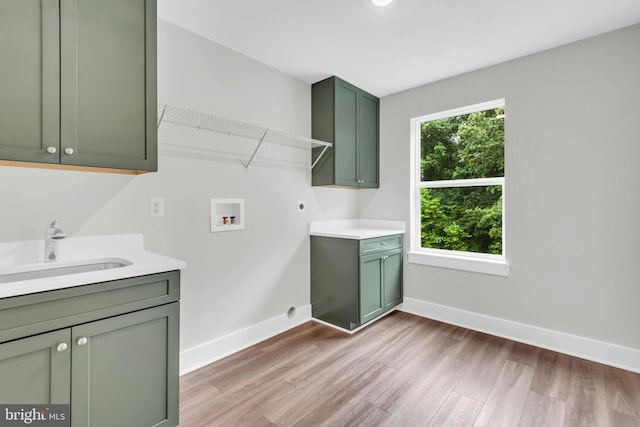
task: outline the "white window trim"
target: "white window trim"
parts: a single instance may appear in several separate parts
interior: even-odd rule
[[[411,148],[410,153],[410,228],[410,250],[408,254],[409,263],[453,269],[502,276],[509,276],[510,265],[506,258],[506,253],[505,178],[485,178],[466,180],[450,180],[425,183],[421,182],[418,161],[420,157],[420,123],[484,110],[505,107],[505,98],[413,118],[410,121]],[[502,255],[476,253],[427,248],[421,248],[420,206],[421,188],[428,188],[481,186],[502,185],[502,220],[503,224],[502,243]]]

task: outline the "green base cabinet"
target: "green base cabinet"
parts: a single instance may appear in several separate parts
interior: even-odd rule
[[[0,55],[3,59],[0,78],[0,160],[74,166],[149,171],[157,171],[157,153],[156,0],[20,0],[0,3]]]
[[[312,85],[312,138],[332,143],[333,147],[321,158],[313,169],[312,186],[325,186],[329,185],[355,187],[379,188],[379,99],[349,83],[336,77],[331,77]],[[312,161],[319,156],[323,148],[319,147],[312,150]]]
[[[3,379],[0,389],[0,402],[22,404],[71,404],[71,425],[99,427],[122,426],[178,426],[179,351],[179,271],[132,278],[4,299],[0,299],[0,375]],[[29,334],[34,331],[42,333],[24,338],[13,339],[18,334]],[[52,332],[43,332],[48,328],[65,326]],[[37,310],[39,316],[28,316]]]
[[[311,236],[311,291],[312,317],[322,320],[348,330],[352,330],[370,321],[391,310],[402,302],[403,293],[402,288],[402,234],[361,240],[316,236]]]

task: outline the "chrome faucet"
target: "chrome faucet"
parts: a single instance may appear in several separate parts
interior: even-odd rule
[[[45,246],[44,259],[45,262],[54,262],[58,260],[58,241],[67,237],[61,229],[56,227],[56,221],[58,220],[53,220],[46,229],[44,243]]]

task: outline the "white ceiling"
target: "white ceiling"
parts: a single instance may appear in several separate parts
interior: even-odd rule
[[[331,75],[336,75],[378,96],[383,96],[543,50],[640,22],[640,0],[395,0],[390,6],[378,7],[366,0],[158,0],[158,14],[160,18],[185,28],[306,82],[313,83]]]

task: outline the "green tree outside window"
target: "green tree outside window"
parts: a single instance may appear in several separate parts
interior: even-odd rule
[[[502,255],[502,185],[482,185],[477,182],[468,186],[463,180],[504,177],[504,108],[496,108],[483,111],[425,122],[421,123],[420,158],[421,194],[421,247]],[[438,186],[437,181],[456,181],[450,186]]]

